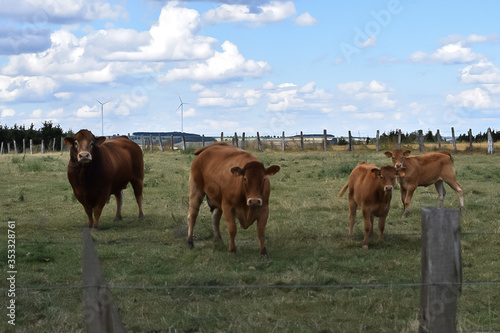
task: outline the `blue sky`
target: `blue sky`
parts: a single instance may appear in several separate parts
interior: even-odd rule
[[[109,103],[104,105],[104,135],[123,134],[139,131],[181,131],[218,136],[220,132],[271,135],[306,133],[320,133],[326,128],[331,135],[344,136],[350,129],[354,135],[373,137],[378,129],[383,132],[402,128],[404,132],[439,129],[443,135],[450,135],[452,125],[457,134],[466,133],[470,127],[474,133],[485,132],[488,127],[498,130],[500,118],[500,44],[498,16],[500,5],[499,1],[444,1],[396,0],[374,1],[272,1],[266,0],[170,1],[41,0],[21,1],[15,9],[5,0],[0,1],[0,125],[40,125],[45,121],[51,121],[66,130],[88,128],[97,134],[101,133],[101,106],[96,100]],[[182,122],[179,95],[184,102]]]

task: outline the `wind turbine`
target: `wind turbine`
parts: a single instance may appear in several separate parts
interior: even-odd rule
[[[180,104],[176,110],[176,111],[180,109],[179,108],[181,109],[181,133],[183,133],[183,105],[186,104],[192,104],[190,103],[184,103],[181,98],[179,94],[178,95],[180,102]]]
[[[103,125],[103,108],[104,104],[108,103],[112,100],[103,103],[103,102],[100,101],[96,99],[97,102],[101,104],[101,118],[102,132],[102,136],[104,136]]]

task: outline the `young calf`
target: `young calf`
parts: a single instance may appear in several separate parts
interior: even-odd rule
[[[361,205],[364,221],[364,233],[363,248],[368,250],[368,245],[369,237],[373,235],[373,227],[374,217],[379,217],[379,228],[380,232],[379,241],[383,241],[384,235],[385,221],[389,211],[396,176],[403,177],[405,168],[396,169],[394,166],[386,166],[379,169],[374,165],[361,162],[354,168],[349,177],[347,184],[343,187],[338,196],[342,197],[346,190],[349,189],[349,235],[353,236],[353,226],[354,228],[357,207]]]

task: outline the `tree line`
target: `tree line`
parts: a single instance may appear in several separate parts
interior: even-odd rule
[[[25,125],[19,126],[16,124],[10,128],[6,125],[0,127],[0,142],[6,143],[15,141],[20,144],[24,138],[26,141],[33,140],[33,145],[39,145],[43,141],[46,145],[56,138],[72,135],[71,131],[65,132],[59,125],[55,125],[49,121],[42,122],[42,128],[35,128],[33,122],[27,129]],[[61,149],[61,140],[55,140],[55,149]]]

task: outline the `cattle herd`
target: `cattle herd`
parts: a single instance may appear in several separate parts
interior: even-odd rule
[[[256,221],[261,256],[267,257],[265,242],[265,229],[269,215],[270,177],[280,171],[280,166],[272,165],[266,168],[258,159],[248,152],[223,142],[218,142],[194,151],[196,156],[192,164],[189,177],[188,248],[194,248],[193,231],[201,204],[205,197],[211,212],[216,241],[221,241],[220,226],[220,218],[224,215],[230,237],[229,250],[235,253],[236,218],[245,230]],[[386,157],[392,158],[393,165],[380,168],[362,161],[352,170],[347,183],[338,194],[340,198],[348,189],[349,207],[349,235],[352,236],[357,207],[360,206],[364,221],[364,233],[363,248],[368,248],[368,241],[373,232],[374,217],[379,217],[379,240],[383,242],[385,221],[389,211],[395,180],[399,180],[404,208],[403,217],[408,216],[408,208],[415,189],[419,186],[428,186],[434,184],[438,193],[438,207],[441,207],[445,194],[444,181],[458,194],[461,210],[464,206],[462,186],[457,182],[452,157],[448,152],[430,153],[415,157],[410,157],[410,151],[395,149],[391,152],[385,152]],[[144,166],[142,150],[138,145],[124,136],[107,140],[103,137],[95,137],[90,131],[82,129],[72,137],[66,137],[63,142],[70,147],[70,159],[67,170],[68,178],[76,198],[83,206],[88,217],[89,228],[99,230],[99,220],[104,206],[109,200],[112,193],[115,197],[117,206],[115,220],[121,219],[122,193],[128,183],[132,185],[139,209],[139,217],[143,218],[142,201]]]

